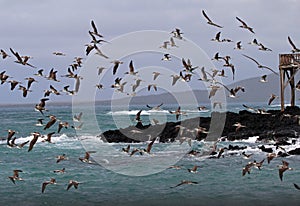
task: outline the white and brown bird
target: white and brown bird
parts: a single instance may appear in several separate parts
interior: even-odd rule
[[[46,136],[47,138],[42,141],[44,142],[53,143],[51,139],[52,139],[52,135],[56,133],[54,132],[50,132],[52,133],[48,133]]]
[[[58,155],[56,158],[56,163],[58,163],[64,160],[68,160],[68,156],[67,158],[66,154],[61,154],[63,155]]]
[[[276,153],[268,153],[267,155],[267,159],[268,165],[271,161],[272,160],[277,156]]]
[[[300,49],[296,47],[296,46],[293,42],[289,36],[288,37],[288,41],[292,47],[292,51],[291,49],[292,53],[295,53],[300,52]]]
[[[203,16],[207,19],[207,23],[210,25],[215,26],[219,28],[223,28],[223,27],[213,22],[207,15],[203,9],[202,12]]]
[[[120,64],[123,64],[123,62],[118,60],[113,60],[115,61],[110,62],[114,64],[113,69],[113,75],[115,75]]]
[[[55,173],[65,173],[65,168],[61,168],[63,169],[59,169],[52,171]]]
[[[50,184],[56,184],[56,180],[53,178],[51,178],[50,181],[46,181],[42,183],[42,193],[44,193],[47,185]]]
[[[91,20],[91,25],[93,30],[89,32],[93,33],[92,34],[97,36],[101,38],[104,36],[102,35],[98,32],[98,31],[96,26],[93,20]]]
[[[60,133],[61,129],[63,128],[67,129],[69,127],[69,123],[67,122],[59,122],[58,127],[58,129],[57,133]]]
[[[195,165],[190,169],[187,170],[191,173],[197,173],[198,166],[196,165]]]
[[[79,157],[79,160],[84,163],[89,163],[90,164],[94,162],[90,161],[90,155],[91,153],[95,153],[95,151],[87,151],[86,150],[85,155],[84,157]]]
[[[147,88],[149,92],[151,89],[152,87],[154,91],[157,91],[157,85],[155,84],[149,84]]]
[[[135,68],[134,67],[132,59],[129,64],[129,72],[124,72],[126,73],[124,74],[135,75],[139,72],[135,72]]]
[[[263,68],[267,69],[271,71],[275,74],[278,75],[278,73],[274,71],[274,70],[267,66],[265,66],[259,63],[258,61],[251,57],[243,54],[242,55],[256,63],[258,68],[264,69]]]
[[[83,112],[81,112],[77,115],[76,113],[73,117],[73,121],[76,122],[81,122],[81,117],[82,119]]]
[[[13,183],[14,185],[16,180],[21,181],[23,181],[23,179],[19,177],[19,172],[24,172],[21,170],[15,169],[17,170],[13,170],[13,175],[8,177]]]
[[[182,180],[180,183],[174,186],[173,186],[169,188],[173,188],[183,185],[187,185],[185,184],[191,185],[198,184],[198,182],[194,181],[186,180]]]
[[[69,180],[69,182],[67,186],[67,189],[65,190],[69,190],[72,186],[76,189],[78,189],[78,185],[81,184],[81,183],[74,180]]]
[[[282,182],[283,178],[283,173],[288,170],[292,170],[294,169],[289,167],[289,163],[283,160],[282,161],[282,165],[279,165],[279,177]]]
[[[185,114],[186,114],[186,112],[182,112],[181,109],[180,105],[177,110],[173,111],[169,111],[169,113],[177,115],[176,116],[176,120],[178,120],[180,115]]]
[[[251,157],[253,154],[254,153],[246,154],[245,151],[243,151],[242,154],[244,159],[248,159],[251,158]]]
[[[151,74],[153,74],[153,80],[156,80],[157,79],[160,74],[161,76],[161,73],[159,72],[155,72],[155,71]]]
[[[240,50],[244,49],[242,47],[241,41],[239,41],[236,43],[236,47],[233,48],[239,50]]]
[[[28,149],[28,153],[29,152],[32,150],[38,139],[41,135],[39,132],[34,132],[30,134],[34,136],[33,137],[29,144],[30,144]]]
[[[66,56],[66,54],[62,52],[52,52],[53,55],[60,56]]]
[[[253,168],[254,164],[253,162],[249,162],[244,168],[243,166],[242,172],[242,176],[245,176],[247,173],[250,174],[251,168],[252,166]]]
[[[18,52],[15,52],[11,47],[10,50],[12,53],[17,59],[15,62],[23,65],[27,65],[33,68],[37,68],[36,67],[32,65],[27,62],[31,57],[27,56],[20,56]]]
[[[235,18],[241,23],[243,24],[240,26],[239,27],[243,28],[248,30],[254,34],[255,32],[254,33],[253,28],[249,27],[246,23],[247,22],[245,22],[238,17]]]
[[[44,129],[45,130],[49,128],[56,123],[57,119],[56,116],[52,115],[49,116],[50,119],[45,126]]]
[[[240,129],[241,128],[246,127],[246,126],[241,124],[240,122],[236,122],[236,123],[232,125],[236,127],[236,130],[234,131],[238,132]]]
[[[0,53],[3,59],[8,58],[6,57],[10,57],[10,55],[8,55],[2,48],[0,51],[2,53]]]
[[[273,101],[277,98],[278,98],[278,96],[274,94],[271,94],[271,95],[268,101],[268,105],[271,105]]]
[[[265,83],[267,82],[267,75],[263,75],[262,77],[261,75],[260,82]]]

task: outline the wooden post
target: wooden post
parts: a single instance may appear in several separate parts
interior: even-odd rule
[[[285,78],[284,77],[285,75],[284,70],[280,67],[282,66],[279,66],[280,74],[280,80],[281,96],[281,111],[284,111],[284,84],[285,80],[284,82]]]
[[[291,106],[295,106],[295,85],[294,76],[295,70],[293,67],[290,71],[291,75],[290,75],[292,79],[291,79],[290,83],[291,89]]]

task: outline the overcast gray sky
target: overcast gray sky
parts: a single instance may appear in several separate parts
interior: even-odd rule
[[[0,16],[2,20],[0,26],[0,47],[12,55],[8,48],[12,48],[22,55],[34,56],[29,62],[40,68],[44,68],[46,72],[53,68],[57,69],[60,75],[65,74],[68,66],[76,55],[85,57],[85,49],[84,44],[89,43],[90,39],[88,32],[91,28],[90,21],[94,20],[100,33],[102,33],[108,41],[125,33],[143,30],[155,30],[172,31],[175,27],[179,28],[184,32],[184,36],[198,45],[211,57],[218,51],[222,55],[232,55],[232,61],[236,68],[236,81],[269,73],[271,72],[257,69],[254,63],[245,58],[240,54],[246,54],[255,58],[260,62],[278,71],[278,53],[290,53],[291,48],[287,40],[287,36],[291,37],[296,45],[300,48],[299,12],[300,0],[228,0],[224,1],[218,0],[168,0],[164,1],[158,0],[144,1],[138,0],[111,0],[107,1],[101,0],[77,1],[70,0],[54,1],[36,1],[32,0],[22,1],[0,0]],[[42,96],[42,91],[48,88],[50,82],[38,78],[39,83],[32,86],[33,93],[24,99],[19,91],[9,91],[9,85],[0,85],[1,103],[37,102]],[[24,78],[31,76],[37,70],[14,63],[14,56],[4,60],[0,59],[0,71],[4,71],[15,79],[25,83]],[[234,42],[242,41],[243,51],[234,51],[235,43],[218,43],[210,41],[220,30],[223,38],[231,38]],[[257,38],[257,40],[273,50],[272,52],[263,52],[248,44],[253,38]],[[242,19],[254,28],[255,35],[238,27],[240,23],[235,19],[236,15]],[[205,10],[211,20],[225,27],[221,29],[208,25],[200,10]],[[55,51],[60,51],[66,53],[67,57],[58,57],[51,54]],[[70,100],[70,97],[54,97],[50,99]],[[61,83],[50,83],[60,88],[64,85]],[[215,63],[217,68],[221,67],[221,63]],[[66,80],[66,84],[73,81]]]

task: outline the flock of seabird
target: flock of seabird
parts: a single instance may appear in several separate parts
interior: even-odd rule
[[[49,133],[45,136],[38,132],[31,132],[32,139],[17,145],[14,136],[17,132],[11,129],[8,130],[7,145],[12,148],[22,148],[29,143],[28,152],[31,152],[39,138],[43,138],[44,142],[52,143],[51,139],[52,135],[59,133],[64,129],[68,129],[70,127],[74,129],[81,129],[83,123],[81,120],[83,113],[73,116],[74,125],[70,125],[68,122],[60,120],[53,114],[45,115],[45,112],[49,112],[46,106],[46,102],[50,100],[51,95],[62,95],[62,93],[69,95],[76,95],[80,88],[80,82],[85,80],[75,72],[82,67],[82,57],[75,57],[73,62],[69,66],[65,75],[57,76],[58,71],[53,68],[49,71],[48,75],[44,75],[44,69],[40,69],[33,75],[37,77],[26,77],[27,85],[16,79],[8,80],[10,77],[4,70],[0,74],[1,85],[10,83],[10,90],[14,90],[19,85],[23,98],[27,97],[31,90],[32,85],[38,83],[37,78],[44,78],[50,82],[48,89],[45,89],[41,98],[34,108],[43,116],[37,120],[37,127],[41,126],[45,131],[57,124],[57,132],[53,132]],[[195,71],[199,69],[202,75],[198,80],[211,83],[210,88],[209,98],[213,97],[219,89],[224,88],[229,92],[229,96],[233,98],[237,97],[237,91],[245,92],[245,88],[241,86],[230,88],[215,80],[216,75],[224,78],[228,77],[225,73],[226,68],[231,68],[233,81],[236,69],[229,55],[221,56],[219,52],[216,52],[212,60],[223,61],[223,70],[213,69],[212,73],[199,65],[193,65],[191,59],[185,58],[181,59],[183,69],[177,74],[171,76],[170,83],[173,87],[179,80],[186,82],[190,82],[195,74]],[[117,91],[133,95],[143,80],[138,77],[132,85],[132,91],[125,91],[124,87],[128,82],[122,82],[122,77],[118,76],[121,65],[126,64],[120,60],[111,60],[112,66],[112,75],[116,77],[113,84],[109,86]],[[92,39],[86,46],[85,54],[89,55],[92,51],[106,59],[110,58],[100,50],[100,45],[107,42],[97,29],[95,22],[91,21],[92,30],[87,31]],[[32,57],[25,55],[21,55],[12,48],[8,48],[12,55],[10,55],[1,48],[1,55],[4,60],[15,57],[15,63],[35,69],[38,68],[29,62]],[[184,39],[183,33],[179,28],[175,28],[171,33],[170,39],[166,41],[162,41],[162,45],[158,46],[163,52],[171,48],[178,49],[176,42]],[[121,150],[127,153],[131,156],[138,154],[142,155],[145,153],[150,154],[156,138],[152,138],[146,148],[134,148],[130,151],[130,145]],[[62,78],[74,79],[75,83],[74,89],[70,91],[70,85],[64,85],[62,89],[58,89],[51,83],[64,82]],[[242,170],[243,175],[250,173],[251,168],[254,167],[261,169],[264,160],[258,162],[254,161],[247,164]],[[123,74],[137,77],[139,71],[135,68],[133,59],[128,64],[129,70]],[[261,64],[256,60],[248,55],[242,54],[242,55],[256,64],[259,69],[266,69],[277,74],[272,68]],[[236,19],[242,25],[238,26],[254,34],[254,29],[238,16]],[[291,170],[289,163],[283,160],[283,164],[279,168],[279,176],[282,181],[284,171]],[[19,177],[19,173],[23,170],[15,169],[12,176],[7,176],[14,184],[18,181],[24,180]],[[203,9],[202,13],[208,25],[221,29],[224,28],[211,20]],[[256,45],[260,51],[273,51],[255,39],[248,44]],[[83,157],[79,157],[79,161],[90,164],[95,162],[90,160],[90,154],[95,151],[87,151]],[[233,42],[233,40],[226,38],[221,38],[221,32],[220,30],[212,40],[216,42]],[[42,183],[42,193],[44,193],[47,186],[56,184],[55,178],[52,178]],[[217,153],[216,143],[211,153],[216,154],[216,158],[222,157],[226,148],[220,148]],[[181,115],[187,114],[179,107],[174,111],[168,112],[175,115],[177,121]],[[73,187],[77,189],[80,182],[74,180],[70,180],[67,185],[66,191]],[[151,83],[147,85],[148,91],[157,91],[159,84]],[[171,188],[187,184],[198,184],[198,182],[188,180],[184,180]],[[57,163],[68,160],[67,155],[63,154],[57,156]],[[292,53],[300,51],[288,36],[288,41],[292,47]],[[172,61],[171,54],[165,53],[160,61]],[[162,74],[158,71],[153,71],[153,82]],[[242,42],[238,41],[234,49],[239,50],[243,50]],[[236,131],[246,126],[239,122],[232,126],[236,127]],[[141,115],[142,109],[136,114],[135,121],[141,122]],[[196,165],[186,170],[196,174],[198,166]],[[102,67],[98,67],[96,73],[100,76],[106,68]],[[148,109],[159,110],[163,103],[154,107],[147,105]],[[182,137],[180,143],[188,142],[191,146],[191,139]],[[267,157],[269,163],[277,154],[270,153]],[[56,51],[51,54],[58,56],[66,56],[67,54]],[[195,128],[194,132],[210,132],[203,128]],[[268,102],[269,106],[277,96],[273,93]],[[267,82],[267,75],[263,75],[260,81],[264,83]],[[55,173],[65,173],[65,167],[64,169],[52,171]],[[94,86],[100,89],[106,88],[100,83]],[[214,106],[218,105],[222,107],[221,102],[214,102]],[[196,106],[199,110],[207,109],[200,106]],[[49,118],[46,124],[43,123],[47,116]],[[180,169],[179,165],[170,168]],[[250,156],[243,153],[243,156],[250,158]],[[300,187],[294,184],[297,189]]]

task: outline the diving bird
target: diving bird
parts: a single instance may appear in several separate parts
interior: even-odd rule
[[[134,67],[132,59],[129,64],[129,72],[125,72],[125,74],[134,75],[136,75],[138,72],[133,71],[135,70]]]
[[[56,184],[56,180],[53,178],[51,178],[50,181],[46,181],[42,183],[42,192],[43,194],[45,190],[47,185],[50,184]]]
[[[17,89],[22,91],[22,95],[24,98],[27,97],[28,92],[32,92],[33,91],[29,90],[25,87],[21,85],[19,85],[19,89]]]
[[[33,137],[29,144],[30,144],[28,149],[28,153],[29,152],[32,150],[38,139],[39,136],[40,138],[41,134],[38,132],[34,132],[30,134],[34,136]]]
[[[260,64],[258,61],[251,57],[243,54],[242,55],[256,63],[258,68],[263,68],[267,69],[271,71],[275,74],[278,75],[278,73],[277,73],[272,69],[271,68]]]
[[[122,151],[128,153],[129,153],[130,149],[130,145],[126,145],[128,146],[126,148],[122,148]]]
[[[56,69],[55,71],[53,67],[49,72],[49,74],[46,78],[49,80],[53,80],[54,81],[59,82],[59,80],[57,80],[57,76],[56,75],[58,71]]]
[[[177,115],[176,116],[176,120],[178,120],[179,116],[183,114],[187,114],[186,113],[181,111],[181,108],[180,105],[176,111],[169,111],[169,113]]]
[[[57,173],[65,173],[65,168],[63,168],[61,169],[55,170],[52,172]]]
[[[138,110],[140,111],[136,114],[135,119],[136,121],[141,122],[141,119],[140,118],[142,110]]]
[[[19,52],[15,52],[11,47],[10,50],[12,53],[17,59],[15,62],[23,65],[27,65],[33,68],[37,68],[36,67],[32,65],[27,62],[30,58],[29,56],[23,56],[23,58],[17,53]]]
[[[239,41],[236,43],[236,47],[233,49],[242,50],[243,49],[241,43],[241,41]]]
[[[151,110],[161,110],[161,108],[160,107],[164,104],[162,103],[156,106],[154,106],[152,107],[147,104],[146,106]]]
[[[221,32],[219,32],[214,36],[216,37],[210,40],[212,41],[221,42],[220,36],[221,34]]]
[[[63,128],[67,129],[69,127],[69,123],[67,122],[59,122],[58,127],[58,129],[57,133],[60,133],[61,129]]]
[[[101,38],[104,36],[102,35],[98,32],[98,31],[96,26],[93,20],[91,20],[91,25],[93,29],[93,31],[90,31],[92,34],[97,36]]]
[[[69,180],[69,182],[66,190],[69,190],[72,186],[76,189],[78,189],[78,185],[81,184],[81,183],[74,180]]]
[[[157,78],[161,73],[157,72],[153,72],[152,75],[153,73],[153,80],[156,80]]]
[[[268,165],[271,161],[272,160],[277,156],[276,153],[268,153],[267,155],[267,159]]]
[[[252,153],[248,154],[244,153],[246,152],[244,150],[242,153],[244,159],[249,159],[253,154]]]
[[[238,17],[235,18],[241,23],[243,24],[240,26],[239,27],[243,28],[248,30],[254,34],[255,32],[254,33],[253,28],[249,27],[245,22]]]
[[[80,112],[77,116],[76,113],[73,117],[73,121],[77,122],[81,122],[81,117],[82,119],[83,112]]]
[[[259,50],[264,51],[273,51],[271,49],[266,47],[261,43],[259,43],[258,47],[259,45]]]
[[[160,60],[165,61],[171,61],[171,58],[170,54],[164,54],[163,58]]]
[[[90,159],[90,155],[91,153],[95,153],[95,151],[87,151],[86,150],[85,155],[84,157],[79,157],[79,160],[84,163],[94,163],[88,159]]]
[[[282,165],[279,166],[279,177],[282,182],[283,178],[283,173],[288,170],[292,170],[294,169],[289,167],[289,163],[283,160],[282,161]]]
[[[236,122],[236,123],[232,125],[236,127],[236,131],[235,129],[236,133],[240,128],[245,127],[247,126],[241,124],[240,122]],[[245,155],[244,151],[242,154],[245,156]]]
[[[250,174],[251,168],[253,166],[254,166],[253,162],[249,162],[244,168],[243,166],[242,172],[242,176],[245,176],[247,173]]]
[[[298,190],[300,190],[300,186],[295,183],[293,183],[294,187]]]
[[[55,134],[55,132],[52,132],[47,134],[47,138],[44,140],[42,141],[45,142],[52,143],[51,139],[53,134]]]
[[[203,16],[207,19],[207,23],[210,25],[215,26],[219,28],[223,28],[223,27],[213,22],[207,15],[203,9],[202,12]]]
[[[9,55],[2,49],[1,48],[0,53],[3,59],[8,58],[6,57],[10,57],[10,55]]]
[[[156,92],[157,90],[157,85],[155,84],[149,84],[147,88],[148,91],[152,90],[150,89],[153,88]]]
[[[188,172],[193,173],[197,173],[197,169],[198,167],[199,166],[195,165],[190,169],[188,169]]]
[[[183,185],[188,184],[189,185],[198,184],[198,182],[187,180],[182,180],[180,183],[174,186],[173,186],[169,188],[173,188]]]
[[[193,73],[194,70],[198,68],[198,66],[194,67],[193,66],[190,59],[186,59],[188,60],[186,62],[184,58],[182,58],[182,63],[185,69],[182,71]]]
[[[60,56],[66,56],[66,54],[61,52],[52,52],[53,55]]]
[[[118,60],[113,60],[115,61],[110,62],[114,64],[113,71],[113,75],[115,75],[120,64],[123,64],[123,62]]]
[[[182,40],[184,38],[182,36],[183,32],[180,32],[182,31],[178,28],[174,28],[176,29],[174,30],[170,33],[174,35],[172,36],[178,39]]]
[[[176,83],[181,77],[178,75],[171,75],[172,79],[172,85],[173,87]]]
[[[13,136],[15,135],[16,131],[14,130],[8,129],[7,132],[8,130],[7,140],[7,144],[8,146],[12,146],[10,142]]]
[[[53,125],[54,125],[56,121],[57,121],[56,116],[52,115],[49,116],[50,119],[46,125],[45,124],[44,130],[48,129],[49,128]]]
[[[13,170],[13,176],[9,176],[8,178],[13,182],[14,185],[15,183],[15,181],[18,180],[19,181],[23,181],[23,179],[19,177],[19,172],[23,172],[24,171],[20,170],[16,169],[18,170]]]
[[[175,42],[173,38],[174,37],[170,37],[170,46],[173,47],[178,47]]]
[[[58,163],[64,160],[68,160],[68,156],[67,158],[65,154],[61,154],[63,155],[58,155],[56,158],[56,163]]]
[[[254,160],[253,165],[254,163],[254,167],[255,167],[260,170],[261,170],[261,168],[265,159],[261,160],[260,162],[256,162],[256,160]]]
[[[300,49],[295,46],[295,45],[289,36],[288,37],[288,41],[292,47],[292,51],[291,49],[292,53],[295,53],[300,52]]]
[[[267,82],[267,75],[263,75],[262,77],[261,75],[260,82],[265,83]]]
[[[145,152],[149,154],[150,154],[150,152],[154,143],[156,139],[157,138],[153,138],[149,144],[148,144],[146,149],[144,149],[144,153]],[[150,137],[151,137],[151,136],[150,135]]]
[[[21,82],[14,80],[10,80],[9,82],[11,85],[11,89],[10,87],[11,91],[13,91],[18,84],[21,84]]]
[[[278,98],[278,96],[274,94],[271,94],[270,99],[269,97],[268,105],[272,105],[271,104],[276,98]]]

